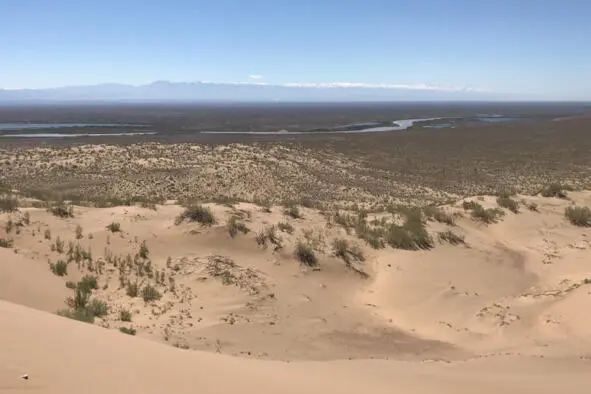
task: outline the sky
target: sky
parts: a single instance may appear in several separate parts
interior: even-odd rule
[[[464,0],[66,0],[0,0],[0,89],[44,88],[111,83],[140,85],[160,80],[257,83],[272,84],[319,84],[352,83],[366,85],[389,85],[412,88],[473,89],[526,99],[557,100],[591,100],[591,0],[498,0],[494,1]]]

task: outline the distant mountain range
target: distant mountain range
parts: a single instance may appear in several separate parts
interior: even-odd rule
[[[119,84],[105,84],[89,86],[75,86],[46,89],[0,90],[0,102],[5,103],[82,101],[118,101],[131,102],[154,101],[160,102],[189,101],[277,102],[302,102],[306,101],[331,102],[362,101],[452,101],[497,100],[502,99],[498,95],[466,89],[440,88],[424,86],[373,85],[351,84],[294,84],[276,85],[260,83],[222,83],[200,82],[178,82],[158,81],[150,84],[138,86]]]

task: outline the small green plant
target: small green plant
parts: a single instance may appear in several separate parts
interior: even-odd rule
[[[12,248],[13,244],[13,240],[2,238],[0,238],[0,247],[5,248]]]
[[[48,240],[51,240],[51,233],[50,229],[46,229],[44,233],[44,238]]]
[[[318,260],[314,251],[311,246],[300,241],[296,244],[295,253],[295,257],[303,264],[307,266],[313,267],[318,265]]]
[[[238,220],[237,216],[232,216],[228,221],[227,225],[228,231],[231,237],[234,238],[239,232],[245,234],[246,234],[250,231],[244,222]]]
[[[581,227],[591,227],[591,210],[587,207],[568,206],[565,210],[565,216],[569,221],[573,225]]]
[[[132,315],[130,311],[125,309],[121,309],[123,310],[120,310],[119,317],[121,321],[127,322],[131,322],[132,320]]]
[[[426,228],[423,218],[421,210],[415,209],[410,209],[405,214],[406,218],[402,226],[392,223],[386,234],[386,241],[391,247],[399,249],[409,250],[430,249],[434,246],[433,241]]]
[[[76,289],[77,285],[77,283],[73,281],[67,281],[65,284],[65,286],[69,289]]]
[[[137,329],[131,328],[122,327],[118,330],[122,333],[129,335],[135,336],[137,331],[135,330]]]
[[[499,196],[496,201],[499,206],[507,209],[514,213],[519,213],[519,203],[515,200],[508,196]]]
[[[471,201],[468,204],[470,209],[472,210],[471,215],[473,219],[480,221],[487,224],[495,223],[504,215],[503,211],[497,208],[492,208],[486,209],[478,203]],[[466,204],[466,202],[463,203]]]
[[[59,204],[53,206],[49,208],[49,210],[54,216],[62,218],[70,218],[74,217],[74,213],[73,208],[71,205],[67,205],[63,203],[57,203]]]
[[[70,309],[61,310],[57,312],[58,315],[64,317],[83,322],[90,323],[94,323],[94,315],[88,310],[84,308],[78,308],[80,309],[68,310]]]
[[[121,228],[120,223],[116,222],[111,222],[107,227],[107,229],[113,233],[120,232],[121,230]]]
[[[162,297],[161,293],[154,287],[152,285],[148,284],[142,289],[141,294],[142,297],[145,302],[148,302],[158,300]]]
[[[65,261],[61,260],[60,260],[55,263],[50,263],[50,268],[53,273],[58,276],[63,276],[67,275],[67,269],[68,265]]]
[[[126,294],[130,297],[134,298],[138,296],[139,292],[139,285],[136,280],[136,282],[128,282],[126,286]]]
[[[285,206],[284,212],[283,210],[284,215],[288,216],[294,219],[298,219],[302,217],[298,206],[294,204],[295,205],[290,205],[286,207]]]
[[[139,253],[138,253],[141,258],[144,259],[148,259],[149,255],[149,250],[147,246],[146,241],[143,241],[140,246]]]
[[[106,316],[109,312],[109,308],[106,302],[100,300],[94,299],[88,303],[87,308],[95,317],[101,317]]]
[[[175,223],[178,225],[185,221],[196,222],[200,223],[203,226],[212,226],[217,222],[213,213],[209,208],[202,205],[195,205],[187,207],[183,213],[176,218]]]
[[[77,225],[75,231],[76,239],[78,239],[78,240],[83,238],[83,230],[81,226],[79,225]]]
[[[55,242],[52,246],[52,250],[55,251],[56,251],[61,254],[62,253],[64,253],[64,241],[61,240],[59,236],[58,236],[55,241]]]
[[[548,185],[539,192],[544,197],[550,197],[567,198],[567,191],[572,191],[573,189],[571,186],[563,184],[557,183],[553,183]]]
[[[86,293],[91,293],[92,291],[93,290],[98,289],[98,284],[97,277],[89,275],[85,275],[77,284],[77,288]]]
[[[277,228],[281,231],[289,234],[293,234],[294,230],[294,227],[289,223],[284,221],[278,223]]]
[[[445,231],[438,233],[438,237],[441,242],[447,242],[453,245],[465,244],[465,238],[461,235],[455,233],[455,232],[448,230],[449,231]]]

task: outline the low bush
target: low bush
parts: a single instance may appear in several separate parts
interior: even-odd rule
[[[95,317],[92,312],[84,308],[80,308],[72,310],[69,309],[61,310],[57,312],[58,315],[75,320],[88,323],[94,323],[94,319]]]
[[[294,228],[290,223],[286,222],[279,222],[277,226],[277,227],[280,231],[285,232],[289,234],[293,234],[294,230]]]
[[[298,206],[296,205],[290,205],[284,208],[283,214],[290,217],[294,219],[298,219],[302,217]]]
[[[426,218],[429,219],[452,226],[456,223],[453,216],[447,213],[441,208],[434,206],[428,206],[423,208],[423,212]]]
[[[135,330],[137,329],[131,328],[122,327],[118,330],[122,333],[129,335],[135,336],[137,331]]]
[[[312,247],[300,241],[296,245],[295,251],[295,255],[298,260],[303,264],[312,267],[318,265],[318,260]]]
[[[121,228],[120,223],[116,222],[111,222],[107,227],[107,229],[113,233],[120,232],[121,230]]]
[[[508,196],[501,196],[496,199],[497,203],[500,207],[505,208],[516,214],[519,213],[519,203],[515,200]]]
[[[13,240],[2,238],[0,238],[0,247],[5,248],[12,248],[13,244]]]
[[[212,226],[217,222],[213,213],[209,208],[202,205],[194,205],[186,208],[184,212],[176,218],[175,222],[177,225],[182,223],[184,221],[197,222],[204,226]]]
[[[573,225],[581,227],[591,227],[591,210],[587,207],[568,206],[565,210],[565,216],[569,221]]]
[[[447,242],[453,245],[465,244],[465,238],[461,235],[454,233],[456,232],[450,231],[448,231],[450,230],[438,233],[438,237],[441,242]]]
[[[53,206],[49,208],[49,210],[54,216],[62,218],[70,218],[74,217],[74,213],[72,205],[68,205],[63,203],[59,203],[59,204]]]
[[[402,226],[392,223],[386,234],[386,241],[391,247],[399,249],[409,250],[430,249],[434,246],[433,241],[426,228],[422,218],[422,214],[420,210],[413,210],[408,212],[404,223]]]
[[[548,185],[539,192],[544,197],[550,197],[567,198],[567,191],[572,191],[573,189],[571,186],[563,184],[557,183],[553,183]]]
[[[234,238],[239,232],[245,234],[247,234],[250,230],[246,225],[244,222],[238,220],[237,216],[232,216],[228,221],[227,225],[228,231],[231,237]]]
[[[131,322],[132,320],[132,315],[130,311],[124,309],[120,311],[119,316],[120,320],[126,322]]]
[[[65,261],[61,260],[60,260],[55,263],[50,263],[50,268],[53,273],[58,276],[63,276],[67,275],[67,269],[68,265]]]
[[[95,317],[101,317],[106,316],[109,312],[109,308],[106,302],[100,300],[94,299],[88,303],[87,308]]]
[[[141,293],[142,299],[146,302],[148,302],[158,300],[162,297],[161,293],[154,287],[152,285],[148,284],[142,289]]]

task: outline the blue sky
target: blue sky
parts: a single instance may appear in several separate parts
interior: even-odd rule
[[[521,98],[591,100],[591,22],[591,0],[504,0],[490,1],[468,0],[249,0],[101,0],[0,0],[0,88],[36,88],[107,83],[145,84],[156,80],[319,84],[343,82],[351,83],[470,88],[485,90]]]

